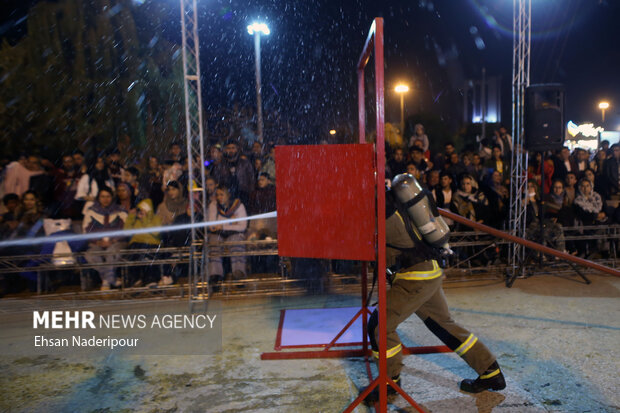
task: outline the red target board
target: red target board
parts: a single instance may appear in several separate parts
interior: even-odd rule
[[[372,144],[347,144],[343,145],[301,145],[276,147],[276,186],[278,225],[278,248],[280,256],[375,261],[375,237],[376,225],[374,149]]]

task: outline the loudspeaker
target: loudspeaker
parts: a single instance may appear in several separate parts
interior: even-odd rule
[[[558,150],[563,147],[565,134],[564,125],[564,105],[565,97],[563,85],[557,84],[541,84],[539,85],[532,85],[526,88],[525,95],[524,132],[524,145],[527,150],[534,151],[541,151]]]

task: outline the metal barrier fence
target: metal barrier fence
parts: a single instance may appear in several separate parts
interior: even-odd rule
[[[190,264],[190,246],[185,247],[161,247],[149,249],[125,249],[115,252],[76,252],[64,254],[47,254],[0,256],[0,278],[5,274],[31,272],[37,272],[37,292],[42,293],[46,273],[53,271],[77,271],[96,270],[101,267],[114,267],[119,269],[122,279],[126,279],[128,270],[133,267]],[[456,231],[451,234],[450,244],[455,253],[447,263],[446,274],[449,278],[461,276],[461,280],[479,279],[483,274],[495,278],[502,277],[508,267],[507,245],[512,243],[478,231]],[[593,260],[614,267],[618,267],[618,247],[620,240],[620,224],[601,226],[579,226],[563,228],[565,243],[575,242],[580,243],[595,241],[605,247],[600,251],[604,255]],[[208,258],[243,256],[278,256],[277,240],[260,241],[223,242],[215,244],[206,244],[206,251]],[[286,260],[280,262],[279,271],[271,281],[277,280],[283,283],[294,282],[286,275],[291,273],[290,261]],[[86,255],[95,256],[118,256],[113,262],[95,263],[86,261]],[[535,259],[523,265],[532,265],[531,273],[543,272],[545,268],[535,267]],[[238,283],[250,283],[258,281],[249,276]],[[554,273],[558,273],[556,267],[562,263],[549,261],[547,265],[555,267]],[[330,264],[326,271],[332,275],[336,274]],[[352,274],[346,284],[358,278]],[[231,251],[240,246],[244,247],[244,251]],[[145,260],[136,260],[136,256],[144,256]],[[570,267],[566,266],[559,270],[570,271]],[[197,245],[199,251],[203,250]]]

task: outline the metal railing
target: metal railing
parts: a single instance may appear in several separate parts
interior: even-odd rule
[[[64,254],[44,254],[0,256],[0,275],[28,272],[36,272],[38,280],[38,292],[41,293],[41,285],[42,273],[54,271],[75,271],[96,270],[101,267],[111,267],[119,268],[124,278],[128,269],[135,267],[190,264],[190,246],[183,247],[159,247],[144,249],[123,249],[116,252],[76,252]],[[451,278],[474,279],[482,274],[488,274],[495,278],[501,277],[510,266],[507,250],[511,242],[479,231],[456,231],[451,233],[451,246],[456,254],[447,262],[446,275]],[[595,240],[600,243],[609,243],[609,248],[604,251],[607,255],[593,260],[614,267],[619,267],[618,246],[620,242],[620,224],[600,226],[585,226],[563,227],[565,242],[586,242]],[[278,256],[277,239],[268,241],[247,241],[208,243],[205,251],[207,258],[246,256]],[[274,274],[266,281],[288,284],[294,283],[301,280],[289,278],[286,274],[291,272],[289,263],[285,261],[280,263],[278,274]],[[346,283],[355,282],[357,275],[337,274],[329,270],[330,277],[335,277],[337,283]],[[86,256],[118,256],[113,262],[95,263],[86,261]],[[241,280],[234,281],[231,285],[254,284],[262,282],[259,278],[249,276]],[[203,247],[197,243],[195,250],[201,252]],[[239,246],[244,247],[244,251],[234,251]],[[136,260],[136,256],[145,256],[144,260]],[[488,261],[489,254],[494,257],[492,263]],[[557,267],[561,262],[552,263]],[[534,268],[534,272],[543,270]],[[567,272],[571,268],[566,266]]]

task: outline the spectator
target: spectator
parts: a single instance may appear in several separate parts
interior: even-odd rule
[[[587,151],[581,148],[576,148],[573,152],[573,156],[577,169],[575,170],[578,180],[582,179],[585,171],[589,165],[589,155]]]
[[[255,160],[259,159],[262,163],[263,157],[263,146],[260,142],[256,141],[255,141],[252,145],[249,157],[250,162],[251,161],[252,165],[254,165]],[[260,170],[260,168],[257,172],[257,174]]]
[[[183,156],[183,152],[182,147],[180,142],[175,141],[171,143],[169,147],[167,160],[171,160],[176,162],[183,163],[185,156]]]
[[[546,157],[544,167],[545,181],[543,185],[542,180],[542,174],[541,169],[542,157],[542,153],[537,152],[533,160],[528,168],[528,179],[534,179],[538,186],[543,186],[543,193],[548,193],[550,189],[552,180],[553,180],[554,166],[553,161]]]
[[[475,182],[471,176],[465,174],[461,177],[460,184],[460,188],[452,196],[450,207],[452,211],[464,217],[477,222],[487,224],[486,220],[488,207],[488,201],[483,192],[478,190]],[[492,259],[489,255],[484,253],[484,249],[477,247],[465,247],[462,249],[458,249],[457,254],[462,259],[468,259],[472,256],[472,262],[476,265],[485,265]],[[455,225],[455,230],[469,230],[469,227],[460,224]],[[476,235],[475,239],[480,238]]]
[[[261,173],[258,178],[256,187],[250,196],[250,200],[248,204],[248,214],[253,215],[271,212],[276,210],[276,194],[275,187],[271,182],[267,173]],[[272,240],[277,239],[277,218],[266,218],[264,219],[254,219],[250,221],[248,231],[248,240]],[[271,256],[254,256],[250,258],[252,273],[263,273],[276,272],[278,263],[277,257]]]
[[[572,205],[576,196],[576,187],[577,181],[576,174],[572,172],[568,172],[566,176],[564,184],[564,189],[566,193],[567,202]]]
[[[455,150],[454,144],[452,142],[448,142],[444,144],[444,153],[439,153],[434,157],[432,162],[433,164],[433,168],[442,171],[445,167],[446,163],[448,163],[452,154]]]
[[[88,169],[84,161],[84,153],[80,150],[79,149],[74,151],[72,155],[74,166],[77,172],[81,175],[87,173],[87,169]]]
[[[545,215],[551,222],[560,224],[564,228],[573,227],[575,224],[575,215],[572,203],[569,199],[564,187],[564,184],[562,180],[557,179],[552,182],[552,191],[544,197],[546,209]],[[576,255],[577,251],[576,244],[572,241],[566,241],[566,248],[570,254]]]
[[[98,187],[102,187],[106,186],[113,190],[115,189],[115,182],[113,178],[110,174],[108,169],[105,164],[105,159],[101,157],[97,157],[93,168],[90,173],[97,183]]]
[[[620,168],[620,144],[613,144],[610,149],[613,155],[605,161],[603,165],[602,177],[606,191],[605,198],[616,200],[620,199],[620,176],[619,172]]]
[[[147,193],[143,187],[141,187],[139,179],[140,173],[138,169],[134,167],[129,167],[123,169],[121,173],[122,181],[128,185],[135,200],[138,202],[146,198]]]
[[[160,218],[162,225],[171,225],[177,217],[187,213],[188,205],[188,201],[184,194],[184,192],[179,182],[175,181],[170,181],[167,185],[167,187],[163,202],[157,207],[157,216]]]
[[[594,225],[598,223],[605,222],[606,218],[604,212],[602,212],[603,206],[603,202],[601,197],[597,192],[593,191],[592,183],[587,178],[582,178],[579,182],[579,192],[574,201],[574,203],[578,217],[584,225]]]
[[[528,180],[527,186],[526,203],[526,238],[541,244],[549,246],[560,251],[565,251],[564,233],[562,227],[556,222],[542,218],[542,202],[539,187],[535,180]],[[541,218],[542,220],[542,238],[541,235]]]
[[[418,171],[422,173],[426,173],[429,168],[427,163],[424,157],[423,151],[418,147],[414,146],[410,151],[411,161],[416,167]]]
[[[494,170],[491,174],[488,184],[482,186],[481,188],[488,200],[488,215],[487,224],[495,228],[501,229],[506,221],[508,213],[509,201],[509,190],[504,184],[502,175],[500,171]]]
[[[276,185],[276,181],[275,158],[275,145],[270,144],[266,155],[264,158],[263,164],[260,172],[264,172],[269,174],[270,179],[274,186]]]
[[[206,200],[207,206],[213,202],[215,201],[215,195],[218,184],[216,180],[212,177],[210,176],[205,178],[206,194]]]
[[[210,204],[208,211],[208,221],[215,221],[247,217],[246,208],[239,198],[234,196],[234,194],[229,187],[220,184],[216,191],[216,202]],[[241,222],[230,223],[208,227],[208,236],[209,244],[213,246],[211,251],[217,253],[221,250],[216,245],[221,242],[236,242],[245,240],[244,234],[247,227],[247,221],[239,221]],[[221,257],[209,258],[209,267],[210,281],[214,286],[214,290],[219,290],[219,285],[223,279],[224,271]],[[246,267],[246,258],[243,256],[235,256],[230,258],[231,263],[232,277],[233,280],[239,280],[245,277]],[[229,251],[237,253],[245,251],[244,246],[238,245],[230,248]]]
[[[263,162],[262,158],[258,158],[258,157],[253,159],[252,164],[253,168],[254,176],[258,176],[263,166]]]
[[[492,149],[493,143],[491,139],[487,138],[480,140],[480,150],[479,148],[478,154],[481,158],[481,162],[483,165],[492,158]]]
[[[248,204],[248,212],[252,215],[260,214],[275,211],[276,209],[276,197],[275,186],[273,186],[267,173],[261,173],[258,178],[256,187],[250,196],[250,200]]]
[[[148,164],[145,172],[142,176],[140,183],[140,187],[144,189],[146,196],[152,201],[154,208],[157,208],[160,203],[162,202],[164,195],[162,188],[163,178],[161,165],[160,165],[157,157],[153,156],[148,156]]]
[[[583,176],[593,185],[594,191],[598,193],[603,197],[601,194],[607,194],[606,189],[603,183],[602,177],[596,175],[595,171],[591,168],[587,168],[584,172]]]
[[[422,179],[422,175],[418,169],[417,169],[416,165],[411,162],[408,162],[406,168],[406,173],[411,175],[415,177],[420,183],[420,184],[424,186],[425,184]]]
[[[446,171],[442,171],[439,175],[439,185],[431,187],[429,184],[429,189],[433,188],[432,189],[432,193],[435,199],[436,203],[439,208],[450,209],[450,207],[452,200],[454,188],[453,187],[453,179],[451,175]],[[453,229],[454,223],[451,219],[444,217],[444,221]]]
[[[510,180],[510,168],[509,164],[502,155],[502,151],[500,145],[494,145],[492,148],[492,157],[485,163],[485,167],[489,169],[489,175],[494,171],[498,171],[501,175],[502,179],[502,183],[507,184]]]
[[[121,208],[128,213],[130,212],[134,212],[136,201],[131,188],[128,183],[123,182],[117,183],[117,195],[116,204]]]
[[[54,196],[56,203],[53,214],[57,218],[70,218],[76,220],[81,219],[81,211],[83,204],[75,201],[78,184],[82,174],[76,169],[71,155],[64,155],[62,158],[62,166],[59,168],[54,168],[52,174],[54,177]]]
[[[576,174],[578,171],[577,165],[574,159],[570,156],[570,152],[567,147],[563,147],[556,156],[553,157],[552,160],[554,164],[554,172],[553,179],[558,179],[565,180],[566,176],[569,172]]]
[[[429,141],[428,137],[425,133],[424,126],[421,124],[416,124],[414,128],[414,134],[409,138],[408,147],[410,150],[414,145],[415,141],[420,140],[422,143],[422,149],[423,153],[429,150]]]
[[[440,172],[436,170],[429,170],[425,175],[427,188],[430,190],[434,189],[440,182]]]
[[[165,161],[162,176],[162,191],[165,191],[168,183],[172,181],[176,181],[180,183],[183,176],[184,176],[183,167],[181,163],[174,161],[169,160]]]
[[[7,234],[7,238],[13,238],[32,237],[43,233],[43,227],[44,209],[37,195],[34,191],[28,190],[23,194],[21,202],[14,212],[14,222],[9,224],[8,229],[11,231]]]
[[[476,189],[474,179],[468,175],[462,175],[460,182],[460,187],[457,192],[453,195],[451,204],[450,206],[452,211],[466,218],[480,223],[484,223],[488,205],[488,201],[483,192]]]
[[[613,154],[610,149],[610,142],[607,140],[602,140],[601,143],[600,150],[604,151],[606,153],[606,157],[612,156]]]
[[[512,150],[512,137],[507,133],[507,129],[503,125],[499,127],[499,130],[495,131],[494,138],[494,144],[500,146],[501,156],[505,159],[510,159]]]
[[[176,181],[169,181],[163,202],[159,206],[157,210],[157,214],[160,218],[163,225],[187,224],[192,222],[188,212],[189,204],[184,190],[180,183]],[[186,247],[191,242],[191,230],[180,230],[170,231],[162,233],[162,240],[165,247]],[[175,282],[178,278],[187,273],[188,268],[186,264],[173,264],[164,266],[164,272],[159,283],[161,285],[169,285]]]
[[[484,167],[480,154],[476,153],[472,154],[472,169],[473,169],[471,174],[474,179],[479,182],[482,180],[484,173]]]
[[[18,195],[13,193],[8,194],[4,195],[2,200],[4,206],[6,210],[0,217],[0,226],[8,222],[15,222],[16,226],[16,210],[20,204],[20,200]]]
[[[578,187],[579,191],[574,201],[574,206],[577,217],[585,226],[606,224],[608,220],[606,215],[603,211],[603,201],[600,195],[593,190],[593,186],[589,180],[582,178],[579,182]],[[580,256],[588,257],[598,252],[597,240],[589,240],[578,244],[579,252]],[[591,235],[592,231],[585,231],[586,234]]]
[[[112,231],[123,229],[124,223],[127,217],[127,212],[118,205],[113,203],[113,191],[107,187],[100,188],[94,205],[87,210],[82,224],[84,233]],[[108,290],[112,287],[117,287],[122,284],[116,277],[115,268],[111,265],[119,260],[119,252],[123,245],[120,237],[115,237],[105,236],[101,239],[90,241],[85,258],[90,263],[101,263],[105,262],[110,264],[109,266],[99,267],[97,270],[101,279],[101,291]]]
[[[117,147],[108,152],[107,161],[107,167],[109,176],[114,180],[115,184],[121,181],[122,177],[121,176],[121,171],[122,167],[120,161],[120,152]]]
[[[476,170],[473,164],[472,163],[472,157],[471,153],[467,152],[461,155],[461,162],[465,170],[465,172],[473,177],[478,181],[480,181],[480,180],[476,178]]]
[[[43,173],[40,163],[39,157],[32,155],[22,158],[18,161],[11,162],[7,165],[4,172],[3,189],[4,194],[14,193],[21,197],[30,187],[30,180],[32,176],[38,175]]]
[[[37,171],[37,173],[31,176],[29,182],[29,189],[35,191],[41,204],[46,206],[47,213],[51,213],[56,206],[55,181],[55,177],[51,174],[55,168],[53,164],[47,160],[31,156],[29,159],[29,166],[33,171]],[[42,166],[46,166],[45,170]]]
[[[248,160],[241,158],[239,148],[237,141],[229,140],[224,147],[224,160],[212,170],[213,176],[219,184],[224,184],[240,197],[241,203],[247,203],[250,193],[254,186],[255,180],[252,166]]]
[[[162,218],[154,213],[153,205],[150,199],[144,199],[138,203],[136,210],[128,215],[124,224],[124,229],[138,229],[162,226]],[[161,274],[158,265],[150,264],[146,266],[132,267],[136,271],[131,271],[133,277],[129,280],[129,284],[137,287],[143,285],[151,286],[160,279]],[[152,233],[144,233],[133,235],[129,242],[128,249],[155,249],[161,245],[161,238],[159,232]],[[131,260],[136,262],[151,261],[158,255],[155,253],[146,253],[142,252],[131,255]]]
[[[423,150],[423,155],[430,169],[431,167],[432,169],[432,164],[429,160],[431,155],[430,150],[428,150],[424,151],[423,146],[424,148],[423,143],[421,139],[416,139],[413,144],[413,147],[419,148],[422,152]]]
[[[78,183],[75,200],[81,203],[81,213],[85,214],[88,209],[93,205],[100,187],[108,187],[114,190],[114,180],[109,175],[104,163],[103,158],[98,157],[93,168],[86,173],[82,175]]]
[[[391,173],[391,177],[395,177],[397,175],[401,174],[406,173],[407,164],[404,151],[402,148],[396,148],[390,158],[387,162],[387,167]]]
[[[462,175],[466,174],[466,170],[465,166],[461,163],[459,155],[455,152],[452,152],[448,160],[449,162],[445,164],[445,169],[452,177],[454,181],[458,180]]]
[[[593,170],[594,170],[597,176],[598,176],[602,175],[604,162],[607,158],[607,156],[606,151],[602,150],[599,150],[594,156],[592,160],[589,163],[589,167]]]
[[[210,158],[209,162],[207,166],[208,174],[212,176],[213,174],[213,169],[222,162],[223,158],[222,150],[222,146],[218,143],[211,147],[209,152]]]

